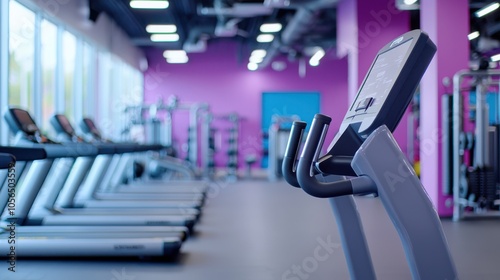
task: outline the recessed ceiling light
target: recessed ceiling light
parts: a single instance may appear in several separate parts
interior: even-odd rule
[[[257,70],[258,69],[258,65],[257,63],[249,62],[247,65],[248,70],[253,71]]]
[[[151,41],[156,42],[175,42],[179,40],[179,35],[175,33],[171,34],[152,34],[150,38],[151,38]]]
[[[256,40],[258,41],[256,42],[265,43],[272,42],[274,39],[274,35],[270,34],[261,34],[259,35],[258,35]]]
[[[282,29],[282,27],[281,23],[265,23],[260,26],[260,31],[265,33],[269,33],[278,32]]]
[[[165,51],[164,51],[163,55],[166,59],[167,58],[186,57],[187,55],[186,51],[182,50],[167,50]]]
[[[164,25],[156,24],[151,24],[146,26],[146,31],[149,33],[174,33],[178,30],[177,29],[176,25],[172,24],[162,24]]]
[[[166,58],[166,60],[168,63],[175,64],[183,64],[188,62],[189,60],[190,59],[186,56],[184,57],[178,57]]]
[[[137,9],[164,9],[168,8],[169,4],[169,2],[164,0],[133,0],[131,1],[130,2],[130,7]]]
[[[482,8],[475,12],[476,17],[481,17],[486,15],[494,11],[500,7],[500,4],[496,2],[491,4],[490,4]]]

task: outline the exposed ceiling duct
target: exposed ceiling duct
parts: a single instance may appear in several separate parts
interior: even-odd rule
[[[204,52],[207,47],[207,42],[210,36],[209,34],[214,34],[214,27],[209,25],[201,25],[203,26],[198,26],[191,29],[183,45],[183,48],[186,52],[191,53],[195,52],[197,53]]]
[[[337,4],[338,0],[318,0],[316,1],[300,1],[306,3],[300,8],[299,8],[294,16],[288,23],[282,32],[279,40],[275,40],[267,50],[266,55],[263,60],[259,65],[259,68],[264,68],[268,66],[276,56],[280,54],[280,50],[289,48],[295,43],[302,38],[309,32],[316,22],[318,18],[318,15],[322,9],[333,8]],[[267,1],[268,2],[272,2],[272,0]]]
[[[153,47],[163,49],[183,49],[189,52],[204,52],[210,43],[221,38],[235,38],[241,45],[253,48],[262,43],[269,47],[269,43],[256,42],[262,23],[282,23],[283,29],[274,34],[275,38],[268,49],[267,55],[269,60],[281,53],[295,53],[302,54],[304,49],[316,46],[332,45],[330,41],[335,38],[335,6],[339,0],[193,0],[171,1],[168,9],[147,11],[133,9],[127,5],[129,0],[88,0],[95,13],[104,12],[110,14],[127,33],[135,45],[143,47]],[[148,24],[172,24],[176,26],[179,37],[178,41],[157,42],[150,39],[151,35],[145,30]]]
[[[217,7],[217,3],[222,1],[218,0],[219,1],[214,1],[214,7],[198,7],[198,14],[202,16],[222,16],[229,17],[246,18],[259,16],[266,15],[270,15],[274,12],[272,7],[267,7],[261,4],[249,3],[236,3],[231,6]]]
[[[200,35],[205,34],[214,37],[233,37],[240,35],[245,37],[249,35],[247,32],[239,29],[238,24],[242,19],[263,16],[269,16],[275,11],[270,7],[266,7],[261,4],[253,3],[236,3],[230,4],[222,0],[214,0],[213,7],[206,7],[198,6],[197,13],[199,16],[210,17],[216,17],[217,21],[216,26],[211,28],[204,25],[197,26],[191,29],[183,48],[188,52],[193,52],[193,49],[199,50],[202,45],[207,45],[199,41]]]
[[[333,2],[337,3],[339,1],[337,0],[320,1],[314,0],[265,0],[264,2],[264,6],[273,7],[273,8],[290,9],[296,9],[305,5],[309,5],[313,3],[317,3],[322,2],[322,3],[329,2]]]

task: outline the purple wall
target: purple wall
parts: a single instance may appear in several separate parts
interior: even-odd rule
[[[337,32],[337,39],[338,45],[337,54],[341,57],[348,56],[348,62],[349,73],[348,82],[348,94],[351,101],[355,98],[357,91],[378,51],[385,45],[402,34],[408,32],[410,28],[410,17],[409,13],[396,9],[394,0],[341,0],[338,5]],[[407,152],[407,114],[405,114],[394,133],[396,139],[403,152]]]
[[[180,102],[188,103],[199,102],[205,102],[209,104],[212,112],[217,115],[236,112],[245,119],[241,122],[240,135],[240,165],[245,154],[255,153],[259,155],[259,160],[262,151],[261,136],[261,100],[262,92],[285,91],[298,91],[303,92],[312,91],[321,92],[321,112],[333,117],[332,128],[327,139],[332,139],[335,132],[333,128],[338,127],[347,108],[347,59],[338,60],[332,55],[327,55],[318,67],[307,67],[307,74],[305,78],[300,78],[298,74],[298,62],[288,63],[287,69],[281,72],[276,72],[269,67],[263,70],[252,72],[248,70],[246,66],[249,57],[244,56],[241,63],[238,63],[239,46],[235,43],[229,42],[216,42],[209,45],[207,52],[199,54],[189,54],[190,61],[186,64],[178,65],[167,64],[159,50],[152,50],[147,53],[149,68],[145,75],[145,103],[154,103],[161,97],[165,100],[171,95],[178,95]],[[185,143],[187,136],[187,114],[174,114],[174,139],[180,143]],[[219,164],[224,164],[226,157],[218,154],[215,161]]]
[[[421,90],[421,121],[420,136],[421,180],[438,211],[441,216],[448,216],[452,215],[451,197],[443,195],[442,190],[443,179],[442,174],[442,143],[446,136],[442,134],[441,97],[448,91],[442,83],[444,77],[452,78],[457,71],[468,68],[469,54],[469,44],[467,37],[469,30],[469,9],[467,0],[443,0],[439,1],[421,1],[421,15],[422,29],[427,32],[437,47],[437,52],[422,81]]]

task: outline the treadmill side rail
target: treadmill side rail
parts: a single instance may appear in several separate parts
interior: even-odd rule
[[[114,256],[158,256],[156,257],[175,256],[179,251],[183,242],[178,238],[174,237],[156,238],[97,238],[92,239],[80,238],[46,238],[42,239],[36,238],[19,238],[16,242],[20,246],[16,246],[17,254],[22,257],[59,257],[63,256],[70,257],[82,257],[103,256],[107,257]],[[7,242],[0,243],[0,253],[3,257],[8,254],[9,250]]]

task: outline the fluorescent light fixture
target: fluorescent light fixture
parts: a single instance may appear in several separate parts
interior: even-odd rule
[[[149,33],[174,33],[178,30],[177,29],[176,25],[172,24],[166,24],[162,25],[158,24],[151,24],[146,26],[146,31]]]
[[[480,34],[478,31],[474,31],[476,32],[473,32],[469,34],[468,35],[468,39],[471,40],[478,38]]]
[[[409,5],[413,5],[414,4],[419,0],[404,0],[404,4]]]
[[[189,59],[186,55],[185,57],[170,57],[166,58],[166,61],[171,64],[181,64],[186,63],[190,60]]]
[[[167,50],[165,51],[164,51],[163,55],[168,63],[176,64],[187,63],[189,60],[186,51],[182,50]]]
[[[261,34],[259,35],[258,35],[256,40],[258,41],[256,42],[265,43],[272,42],[274,39],[274,35],[270,34]]]
[[[247,66],[248,70],[253,71],[257,70],[258,68],[258,67],[257,63],[249,62]]]
[[[281,23],[265,23],[260,26],[260,31],[264,33],[268,33],[279,32],[282,28],[282,27]]]
[[[252,50],[251,56],[254,57],[252,56],[258,57],[262,57],[266,56],[267,53],[266,50],[262,49],[257,49],[253,51]]]
[[[179,35],[175,33],[171,34],[152,34],[151,37],[151,41],[156,42],[175,42],[179,40]]]
[[[496,61],[500,61],[500,54],[495,55],[491,56],[491,61],[495,62]]]
[[[169,4],[169,2],[164,0],[133,0],[131,1],[130,2],[130,7],[137,9],[164,9],[168,8]]]
[[[475,12],[476,17],[481,17],[486,15],[494,11],[500,7],[500,4],[496,2],[491,4],[490,4],[482,8]]]
[[[166,50],[165,52],[164,50],[163,56],[166,58],[174,58],[187,57],[187,55],[186,51],[182,50]]]
[[[260,63],[262,62],[264,57],[258,56],[251,56],[249,59],[250,62],[255,63]]]

